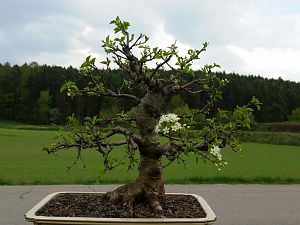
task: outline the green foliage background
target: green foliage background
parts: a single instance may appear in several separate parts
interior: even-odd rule
[[[76,68],[69,67],[65,68],[57,66],[39,65],[36,63],[25,64],[21,66],[6,64],[0,64],[0,119],[8,119],[39,124],[56,123],[63,123],[66,117],[74,113],[79,118],[100,114],[104,116],[111,116],[113,112],[128,110],[133,106],[133,102],[126,100],[110,101],[103,98],[97,98],[93,96],[87,97],[80,96],[75,98],[72,98],[60,93],[60,88],[66,81],[71,80],[77,83],[81,88],[86,85]],[[297,107],[300,107],[300,83],[297,83],[280,79],[268,79],[257,76],[242,76],[232,73],[228,74],[220,72],[216,74],[222,79],[228,79],[229,83],[223,90],[223,100],[216,108],[220,107],[229,110],[233,110],[237,105],[241,106],[247,103],[251,100],[252,96],[256,96],[263,104],[260,111],[255,112],[255,120],[259,122],[264,122],[285,121]],[[191,95],[180,92],[180,98],[171,96],[165,110],[174,110],[174,104],[180,103],[181,110],[188,110],[187,106],[190,108],[199,108],[203,102],[201,95]],[[112,88],[121,86],[122,84],[118,70],[112,70],[108,82]],[[159,71],[162,77],[168,75],[169,71]]]

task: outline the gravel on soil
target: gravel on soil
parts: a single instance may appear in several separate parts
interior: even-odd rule
[[[155,214],[147,203],[141,202],[135,203],[133,213],[130,213],[122,203],[110,204],[103,193],[61,193],[53,198],[37,211],[36,215],[40,216],[61,217],[82,217],[105,218],[154,218],[160,216]],[[204,218],[206,215],[200,204],[194,196],[190,195],[178,195],[166,194],[162,201],[160,202],[163,209],[164,218]]]

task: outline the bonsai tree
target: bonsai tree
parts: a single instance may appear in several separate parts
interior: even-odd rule
[[[136,105],[127,114],[123,112],[113,118],[105,119],[100,116],[88,117],[81,123],[76,120],[74,116],[70,117],[59,140],[45,149],[49,153],[54,153],[68,149],[75,148],[77,153],[76,161],[81,159],[82,152],[87,149],[93,149],[100,153],[105,172],[111,170],[120,163],[110,156],[116,146],[122,146],[129,159],[129,169],[136,163],[135,153],[138,153],[138,166],[139,174],[135,181],[124,185],[111,192],[107,193],[107,198],[113,203],[121,201],[129,210],[133,210],[133,206],[136,200],[141,198],[148,203],[155,212],[162,215],[162,209],[160,202],[165,192],[164,187],[163,168],[174,161],[183,160],[182,156],[196,157],[213,163],[218,169],[227,164],[222,157],[221,151],[227,144],[233,151],[240,152],[242,147],[234,136],[235,133],[243,128],[249,128],[252,106],[259,106],[259,101],[254,97],[248,105],[237,107],[233,112],[217,109],[213,106],[222,99],[221,90],[229,81],[220,78],[211,71],[218,66],[217,64],[203,66],[200,71],[195,72],[190,68],[193,64],[207,48],[208,43],[204,43],[201,49],[191,49],[183,56],[179,54],[176,42],[165,49],[156,47],[152,48],[147,44],[149,39],[145,34],[136,35],[129,33],[129,23],[118,18],[110,22],[114,27],[113,37],[109,36],[102,42],[102,46],[107,54],[107,59],[101,62],[102,68],[96,67],[96,59],[88,56],[79,69],[88,82],[85,88],[79,88],[74,82],[69,81],[62,86],[61,91],[66,91],[68,96],[87,95],[115,98],[125,98]],[[186,92],[192,95],[202,95],[203,103],[201,108],[190,110],[186,114],[178,115],[162,111],[164,102],[170,94]],[[107,82],[111,68],[117,68],[122,72],[119,78],[122,82],[121,86],[113,87]],[[161,70],[170,70],[170,75],[160,75]],[[162,164],[163,157],[168,161],[167,165]]]

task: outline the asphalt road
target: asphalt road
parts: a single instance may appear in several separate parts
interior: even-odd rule
[[[216,225],[300,225],[300,185],[166,185],[166,192],[177,192],[192,193],[200,195],[205,198],[217,216]],[[44,197],[50,193],[60,191],[106,191],[113,190],[117,185],[53,185],[49,186],[0,186],[0,225],[32,225],[24,220],[24,213]]]

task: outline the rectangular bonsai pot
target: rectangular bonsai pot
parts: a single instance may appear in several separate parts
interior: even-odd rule
[[[111,225],[124,224],[128,225],[135,224],[135,225],[140,224],[146,225],[165,224],[179,225],[188,224],[212,224],[216,221],[216,216],[206,201],[200,196],[192,194],[180,193],[168,193],[166,194],[179,195],[187,195],[194,196],[198,201],[205,212],[207,217],[201,218],[100,218],[78,217],[61,217],[39,216],[36,215],[37,211],[43,207],[46,203],[59,194],[70,193],[74,194],[79,193],[104,193],[102,192],[56,192],[51,194],[50,194],[43,199],[25,214],[25,219],[30,222],[33,222],[34,225],[49,225],[53,224],[60,225]]]

